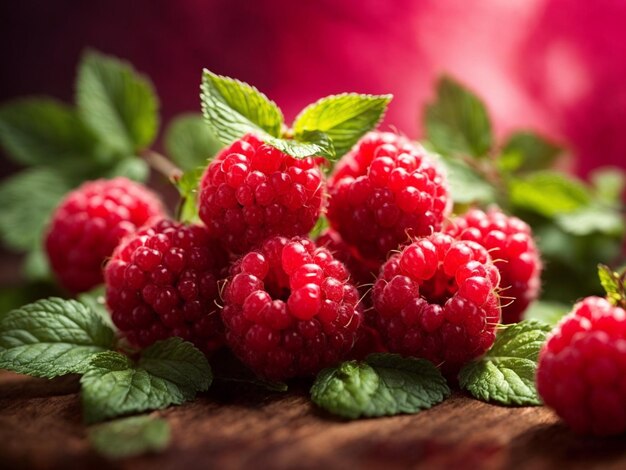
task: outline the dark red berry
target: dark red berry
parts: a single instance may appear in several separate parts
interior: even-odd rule
[[[296,159],[264,143],[256,136],[249,134],[223,150],[207,167],[200,183],[199,214],[213,236],[219,238],[228,249],[236,253],[245,253],[269,237],[279,235],[288,237],[307,234],[314,225],[320,213],[323,196],[323,184],[322,175],[313,158]]]
[[[486,213],[478,209],[472,209],[463,215],[456,218],[446,227],[445,232],[462,240],[469,240],[479,243],[487,249],[501,275],[502,318],[504,323],[514,323],[521,320],[522,314],[529,304],[538,297],[541,283],[540,278],[542,265],[538,250],[533,239],[530,226],[518,218],[508,216],[496,208],[492,208]]]
[[[134,232],[151,218],[164,216],[164,209],[158,197],[144,186],[120,177],[110,180],[99,180],[87,182],[68,194],[59,205],[52,217],[45,239],[45,247],[50,264],[59,282],[64,288],[73,293],[86,291],[103,282],[102,265],[123,237]],[[131,272],[129,278],[139,281]]]
[[[359,335],[362,318],[356,288],[347,281],[347,271],[326,249],[305,238],[274,237],[265,241],[261,247],[245,254],[233,266],[224,291],[224,307],[222,314],[228,343],[239,358],[259,375],[276,380],[299,376],[309,376],[347,357]]]
[[[368,317],[379,332],[389,351],[428,359],[448,373],[455,373],[461,365],[482,354],[494,343],[496,326],[500,319],[500,303],[496,291],[499,275],[486,250],[475,242],[454,240],[451,236],[438,233],[417,240],[394,255],[382,266],[372,294],[374,306],[373,318]]]
[[[626,432],[626,312],[621,308],[612,306],[605,298],[589,297],[575,305],[572,312],[563,319],[552,332],[540,353],[537,374],[537,385],[538,391],[545,404],[553,409],[577,434],[614,435]]]
[[[440,229],[445,216],[449,213],[450,203],[445,176],[437,162],[422,149],[413,144],[405,137],[390,133],[372,132],[367,135],[348,153],[339,162],[329,184],[328,218],[332,226],[347,244],[356,248],[363,259],[384,261],[390,251],[396,249],[411,237],[425,236]]]
[[[131,344],[144,348],[159,339],[176,336],[192,342],[203,351],[208,353],[220,347],[224,341],[224,333],[217,302],[219,298],[218,280],[226,274],[227,258],[223,249],[215,239],[211,238],[205,227],[197,225],[185,225],[167,220],[162,220],[140,230],[122,241],[115,250],[104,271],[106,286],[106,300],[114,322]],[[248,287],[244,278],[239,289],[244,290]]]

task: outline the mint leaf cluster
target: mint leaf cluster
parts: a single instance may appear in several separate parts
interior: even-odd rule
[[[332,160],[338,158],[348,151],[366,132],[374,128],[381,120],[392,95],[368,95],[349,93],[326,97],[306,107],[296,118],[290,130],[286,128],[282,112],[275,103],[254,87],[235,79],[218,75],[205,69],[202,76],[201,97],[203,116],[214,134],[225,146],[248,133],[255,133],[261,136],[266,143],[294,157],[322,156]]]
[[[0,313],[0,368],[33,376],[49,378],[75,373],[81,374],[81,393],[84,417],[88,424],[121,415],[159,409],[193,399],[197,392],[207,390],[212,380],[211,369],[205,356],[190,343],[175,337],[160,341],[142,351],[137,361],[117,351],[118,346],[114,331],[98,312],[89,306],[98,302],[96,293],[83,295],[83,302],[55,298],[43,299],[8,312]]]
[[[551,327],[538,321],[528,320],[507,327],[497,336],[496,341],[488,353],[483,357],[464,366],[459,375],[459,385],[480,400],[508,405],[537,405],[541,404],[535,385],[535,375],[539,352],[546,339]]]
[[[522,218],[531,225],[544,259],[543,296],[545,300],[569,303],[579,297],[581,292],[600,295],[602,291],[594,273],[597,262],[608,263],[619,257],[624,230],[621,195],[625,186],[625,179],[621,170],[613,168],[599,169],[590,176],[590,183],[552,168],[566,150],[530,130],[517,130],[498,142],[494,136],[487,106],[468,88],[449,77],[443,77],[438,81],[436,98],[425,107],[424,116],[427,146],[441,155],[441,161],[447,167],[451,192],[458,213],[464,212],[468,205],[483,205],[497,204],[509,212]],[[579,285],[579,290],[573,293],[571,285]]]
[[[311,397],[314,403],[332,413],[350,419],[365,417],[388,416],[403,413],[415,413],[429,408],[442,401],[451,393],[445,380],[437,368],[431,363],[423,359],[405,358],[396,354],[371,354],[363,362],[351,361],[345,362],[336,367],[321,371],[311,389]]]
[[[81,394],[85,420],[90,423],[125,414],[142,412],[148,410],[161,409],[173,404],[177,405],[194,398],[197,392],[207,390],[212,380],[210,368],[204,355],[189,343],[177,338],[171,338],[156,343],[143,351],[139,360],[135,363],[128,357],[120,353],[112,351],[103,352],[92,357],[81,379]]]

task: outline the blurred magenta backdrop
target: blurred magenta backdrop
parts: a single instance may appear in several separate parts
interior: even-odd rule
[[[198,88],[202,66],[253,83],[282,106],[288,118],[293,118],[300,108],[323,95],[347,91],[378,93],[392,92],[395,96],[385,123],[413,137],[421,137],[421,106],[432,97],[434,80],[445,71],[475,89],[488,103],[499,137],[516,128],[531,128],[569,145],[578,159],[577,170],[584,175],[595,166],[611,164],[626,167],[626,0],[426,0],[320,0],[316,1],[190,0],[109,0],[71,1],[22,0],[0,2],[0,48],[2,55],[0,101],[26,94],[51,94],[68,101],[72,96],[72,80],[81,50],[87,46],[128,59],[156,82],[165,120],[182,111],[199,110]]]

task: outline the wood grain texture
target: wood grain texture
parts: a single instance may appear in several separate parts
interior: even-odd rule
[[[394,468],[542,469],[547,468],[626,468],[626,436],[606,440],[574,436],[549,410],[541,407],[525,408],[508,408],[484,404],[457,392],[448,400],[432,409],[416,415],[346,422],[334,418],[315,408],[307,398],[307,384],[297,384],[287,393],[273,393],[245,384],[216,383],[210,392],[199,397],[195,402],[159,412],[172,425],[173,441],[164,453],[111,462],[96,455],[87,445],[85,428],[81,421],[77,377],[49,380],[37,379],[0,372],[0,469],[36,468],[40,469],[57,468],[185,469],[208,468],[230,469],[243,468],[275,469]]]

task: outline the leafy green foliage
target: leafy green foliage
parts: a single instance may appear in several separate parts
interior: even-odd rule
[[[311,398],[319,406],[334,414],[351,419],[355,419],[362,416],[369,417],[394,415],[402,413],[416,413],[443,401],[451,393],[445,380],[437,368],[426,360],[413,358],[403,358],[397,354],[370,354],[364,362],[352,361],[345,362],[334,368],[329,368],[321,371],[311,389]]]
[[[227,145],[249,132],[255,132],[263,135],[267,134],[274,137],[279,137],[284,120],[282,113],[276,104],[255,88],[241,81],[215,74],[205,69],[202,76],[201,99],[203,114],[213,134],[220,140],[222,144]]]
[[[26,98],[3,105],[0,109],[0,143],[14,160],[19,163],[29,165],[37,165],[60,166],[70,161],[77,162],[85,162],[93,152],[96,144],[95,137],[83,123],[77,113],[68,106],[49,98]]]
[[[445,157],[440,159],[447,171],[449,187],[453,201],[458,204],[462,204],[481,203],[486,204],[493,203],[496,199],[496,189],[489,183],[478,173],[461,160]]]
[[[626,174],[621,168],[615,167],[602,167],[592,171],[589,175],[596,197],[600,202],[614,206],[621,206],[621,198],[626,188]]]
[[[221,143],[213,136],[203,118],[200,114],[184,114],[174,119],[170,124],[165,134],[165,146],[168,154],[172,159],[182,170],[187,171],[206,166],[209,159],[214,156],[221,147]]]
[[[198,193],[198,186],[203,173],[203,168],[198,167],[198,168],[185,172],[182,177],[174,182],[179,192],[181,198],[178,209],[178,219],[184,222],[191,223],[199,221],[197,201]]]
[[[100,317],[103,322],[113,329],[116,329],[112,322],[111,317],[106,307],[105,292],[105,285],[103,284],[94,288],[91,290],[77,295],[77,300],[83,304]]]
[[[124,418],[93,426],[89,429],[88,438],[93,448],[100,454],[111,459],[127,458],[153,452],[163,451],[169,444],[171,437],[171,432],[169,424],[165,419],[144,415]]]
[[[65,178],[56,171],[45,167],[28,169],[3,181],[0,185],[0,237],[5,245],[13,250],[22,251],[30,250],[41,242],[44,228],[52,211],[70,187]]]
[[[119,353],[111,351],[98,354],[92,357],[86,371],[81,379],[84,419],[90,423],[122,415],[156,409],[161,409],[173,404],[180,404],[195,397],[197,392],[207,390],[212,380],[211,370],[205,356],[190,343],[182,341],[179,337],[158,342],[143,351],[136,365],[129,358]]]
[[[309,238],[313,240],[317,238],[326,231],[330,227],[329,222],[325,215],[321,215],[318,219],[315,225],[309,233]]]
[[[0,367],[20,373],[49,378],[70,373],[79,373],[85,370],[87,362],[94,354],[111,349],[114,344],[114,333],[101,319],[98,315],[83,304],[75,301],[56,298],[49,298],[0,314]]]
[[[265,140],[268,144],[296,158],[303,158],[311,156],[321,156],[332,160],[337,156],[334,147],[333,143],[327,134],[317,131],[304,131],[298,136],[299,140],[293,139],[282,139],[266,137]]]
[[[354,144],[367,132],[375,127],[381,120],[392,97],[391,95],[367,95],[352,93],[345,93],[326,97],[306,107],[294,121],[293,128],[296,140],[301,140],[301,136],[309,132],[319,131],[325,133],[332,141],[337,158],[341,156],[351,149]]]
[[[516,207],[532,211],[550,218],[559,214],[574,212],[591,204],[591,195],[583,183],[560,173],[551,171],[543,171],[534,173],[524,178],[514,179],[510,182],[510,203]]]
[[[626,308],[626,271],[621,274],[612,270],[608,266],[600,264],[598,267],[598,276],[601,284],[606,293],[606,298],[614,305]]]
[[[610,207],[595,205],[591,205],[588,207],[584,207],[574,212],[555,214],[555,223],[566,232],[575,235],[583,236],[595,233],[602,233],[622,237],[624,233],[624,222],[623,217],[620,212]]]
[[[147,78],[137,73],[129,63],[89,50],[84,56],[79,67],[77,83],[77,104],[80,115],[101,140],[117,151],[130,155],[149,146],[156,136],[158,128],[158,101],[151,83]]]
[[[554,326],[564,316],[571,310],[571,306],[564,303],[553,301],[539,300],[530,305],[528,309],[524,313],[524,320],[536,320],[549,325]]]
[[[475,397],[483,401],[494,402],[506,405],[539,405],[541,402],[536,389],[534,380],[539,352],[551,329],[549,325],[533,320],[526,320],[508,327],[496,337],[496,341],[490,351],[483,357],[464,366],[459,375],[459,383],[462,388],[466,389]]]
[[[477,96],[459,83],[448,77],[442,77],[437,83],[437,96],[435,101],[427,106],[425,116],[426,137],[437,152],[447,156],[462,155],[477,157],[484,157],[492,147],[492,134],[490,120],[485,106]]]
[[[520,131],[512,134],[505,143],[501,155],[498,160],[498,166],[503,170],[507,172],[518,172],[518,173],[548,169],[552,166],[562,149],[553,143],[531,132],[524,131]]]

